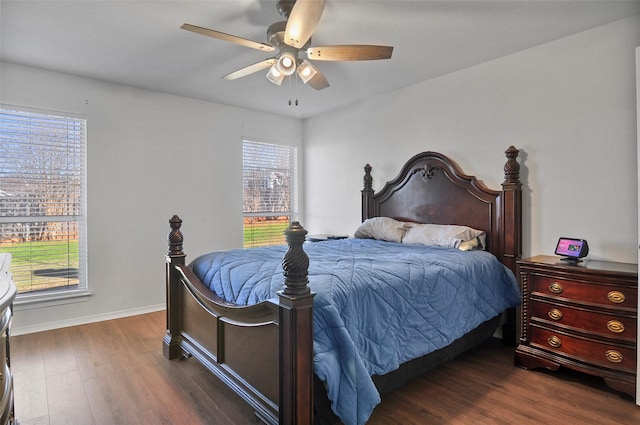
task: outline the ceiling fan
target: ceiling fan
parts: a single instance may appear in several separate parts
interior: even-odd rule
[[[285,78],[296,73],[302,81],[317,90],[325,89],[329,84],[322,72],[306,59],[325,61],[346,61],[390,59],[394,47],[373,45],[336,45],[311,47],[311,37],[321,17],[326,0],[278,0],[277,5],[278,12],[287,20],[271,24],[267,31],[267,43],[258,42],[218,31],[185,23],[181,27],[182,29],[266,52],[276,52],[275,56],[229,73],[222,78],[229,80],[237,79],[268,68],[267,78],[275,84],[280,85]],[[305,53],[308,59],[300,58],[301,53]]]

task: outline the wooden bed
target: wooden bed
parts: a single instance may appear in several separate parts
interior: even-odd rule
[[[313,375],[313,294],[308,287],[307,270],[310,261],[303,248],[306,232],[298,223],[293,223],[285,233],[289,248],[283,258],[284,280],[278,299],[247,306],[239,306],[223,300],[206,287],[186,264],[180,218],[174,215],[169,221],[171,229],[168,237],[169,249],[166,259],[167,331],[163,343],[163,353],[169,359],[194,357],[251,405],[259,419],[268,424],[305,424],[336,419],[328,413],[322,385]],[[426,152],[415,155],[404,164],[397,177],[376,193],[372,187],[371,167],[366,164],[362,194],[362,221],[374,217],[387,217],[421,223],[466,225],[486,232],[486,250],[493,254],[517,276],[516,263],[521,254],[521,184],[519,178],[518,150],[510,146],[505,152],[507,158],[501,190],[490,190],[477,178],[464,174],[456,163],[440,153]],[[381,394],[387,393],[412,378],[472,347],[493,334],[496,325],[494,321],[473,331],[469,339],[461,338],[446,348],[402,365],[397,371],[381,376],[375,376],[374,381]],[[515,343],[515,313],[510,311],[502,333],[506,342]]]

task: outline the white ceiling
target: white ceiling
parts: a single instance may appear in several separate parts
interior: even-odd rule
[[[305,118],[348,105],[368,97],[400,88],[640,13],[640,1],[568,1],[508,1],[328,0],[311,45],[352,44],[378,44],[395,46],[391,60],[348,62],[315,62],[329,80],[330,87],[318,92],[294,80],[279,87],[269,82],[262,71],[234,81],[222,80],[222,76],[250,64],[269,58],[271,54],[181,30],[180,26],[186,22],[265,43],[267,26],[281,19],[276,9],[276,0],[177,0],[173,1],[153,0],[0,0],[0,59],[6,61],[230,105],[300,118]]]

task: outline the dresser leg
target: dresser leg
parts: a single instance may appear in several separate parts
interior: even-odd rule
[[[621,380],[609,378],[604,378],[606,385],[613,389],[624,393],[628,395],[635,400],[636,396],[636,386],[635,382]]]

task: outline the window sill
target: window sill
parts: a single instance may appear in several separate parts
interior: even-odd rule
[[[14,311],[18,311],[46,307],[69,304],[73,303],[86,302],[92,296],[91,292],[84,290],[74,290],[70,291],[66,291],[54,292],[46,294],[26,295],[19,295],[13,303]]]

